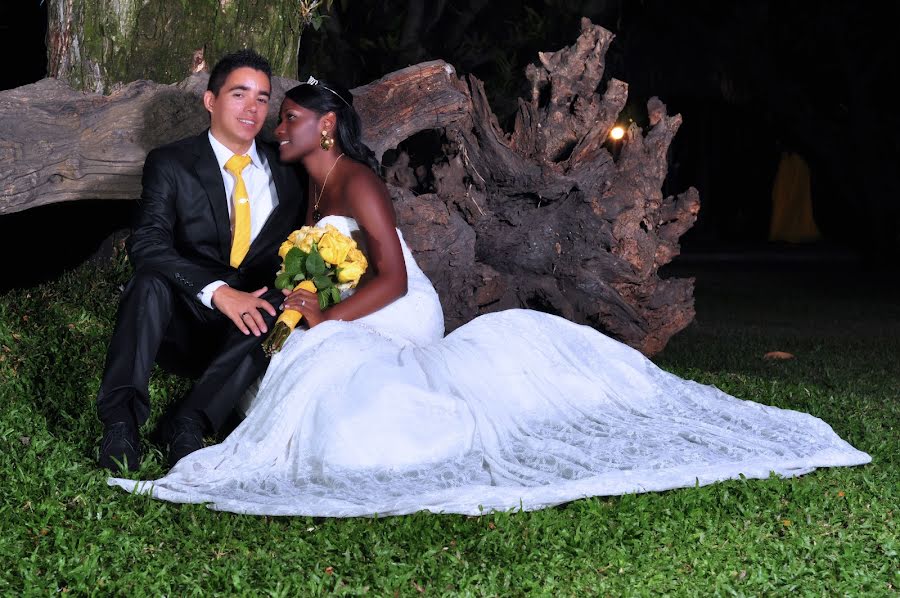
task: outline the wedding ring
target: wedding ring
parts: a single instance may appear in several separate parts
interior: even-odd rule
[[[251,315],[247,312],[242,312],[240,315],[241,319],[242,318],[245,316]]]
[[[304,305],[305,307],[305,300],[302,300],[300,304],[302,308]]]

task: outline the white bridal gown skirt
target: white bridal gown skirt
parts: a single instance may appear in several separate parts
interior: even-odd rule
[[[190,454],[158,481],[140,481],[112,478],[109,484],[175,502],[206,503],[214,509],[253,514],[336,516],[387,515],[420,511],[472,514],[493,510],[538,509],[587,496],[653,491],[705,484],[730,478],[802,475],[818,467],[859,465],[871,459],[838,437],[824,421],[807,414],[739,400],[711,387],[684,380],[662,371],[636,351],[593,330],[550,315],[527,310],[512,310],[481,316],[442,339],[442,317],[437,296],[404,244],[410,282],[408,294],[381,311],[354,322],[327,322],[307,332],[294,332],[281,352],[274,357],[243,422],[223,443]],[[330,216],[327,220],[349,233],[356,228],[353,220]]]

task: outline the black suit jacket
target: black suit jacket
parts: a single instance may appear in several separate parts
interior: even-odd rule
[[[193,298],[209,283],[220,279],[239,290],[250,291],[266,286],[272,288],[280,261],[276,252],[290,232],[299,227],[306,210],[305,185],[301,185],[297,167],[279,163],[276,148],[257,141],[257,150],[266,157],[274,180],[278,202],[238,269],[230,266],[231,235],[228,202],[222,176],[207,134],[203,133],[151,151],[146,158],[142,180],[143,190],[132,233],[125,246],[136,270],[150,269],[163,275],[177,289]]]

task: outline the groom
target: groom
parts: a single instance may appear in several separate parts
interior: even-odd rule
[[[248,49],[223,57],[213,68],[202,103],[210,114],[210,130],[149,152],[143,168],[143,189],[133,230],[126,247],[135,272],[122,295],[97,400],[98,415],[105,428],[99,451],[99,465],[117,472],[138,467],[141,456],[138,429],[150,416],[149,377],[155,361],[169,371],[197,379],[190,393],[176,401],[159,428],[168,453],[169,466],[203,446],[203,435],[218,431],[247,387],[263,372],[268,362],[260,347],[284,297],[278,289],[268,289],[278,267],[278,246],[300,223],[307,202],[294,168],[278,163],[277,150],[254,140],[265,122],[271,91],[271,67],[265,59]]]

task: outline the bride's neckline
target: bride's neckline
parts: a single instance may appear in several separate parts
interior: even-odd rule
[[[312,226],[317,227],[324,227],[329,224],[334,225],[345,234],[351,234],[360,228],[358,223],[353,217],[337,214],[330,214],[324,216],[314,223]]]
[[[329,214],[321,217],[318,221],[314,222],[311,226],[317,226],[324,221],[328,220],[330,218],[338,218],[352,221],[356,222],[355,218],[346,215],[338,214]]]

